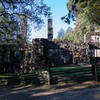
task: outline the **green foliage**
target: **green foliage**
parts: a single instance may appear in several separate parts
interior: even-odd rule
[[[35,26],[33,27],[37,28],[42,27],[40,26],[44,23],[43,18],[44,17],[49,17],[51,14],[50,9],[51,8],[47,6],[44,2],[44,0],[1,0],[0,2],[3,7],[5,11],[5,13],[8,13],[10,15],[25,16],[29,19],[31,20],[31,24],[33,22]]]
[[[74,39],[74,34],[70,33],[67,33],[67,36],[66,34],[64,40],[68,40],[73,41]]]
[[[76,26],[73,32],[69,32],[65,37],[65,39],[70,40],[74,42],[78,42],[83,41],[84,34],[86,33],[90,33],[92,29],[92,32],[94,28],[94,31],[97,26],[98,28],[97,27],[98,31],[100,29],[99,25],[100,27],[100,20],[99,22],[100,18],[100,0],[87,0],[89,1],[85,0],[70,0],[67,5],[67,7],[69,11],[68,15],[66,16],[65,16],[64,20],[68,19],[66,20],[70,21],[68,23],[72,20],[70,19],[76,18]]]
[[[0,43],[4,42],[2,43],[6,42],[4,43],[11,43],[16,41],[16,37],[18,32],[19,27],[18,26],[18,22],[16,20],[12,19],[11,18],[11,17],[6,14],[1,16],[0,25]]]
[[[69,0],[68,5],[67,3],[67,7],[69,11],[68,15],[67,15],[64,17],[63,18],[64,21],[68,23],[72,22],[71,21],[71,19],[73,19],[77,18],[77,15],[81,13],[84,13],[86,18],[90,21],[90,23],[94,24],[92,23],[94,23],[98,25],[100,25],[100,20],[99,22],[100,18],[99,15],[100,17],[100,0]]]
[[[73,29],[70,27],[68,27],[66,31],[66,33],[64,37],[64,40],[73,41],[74,43],[74,39],[75,37],[73,33]]]
[[[35,0],[0,0],[0,43],[4,42],[8,43],[9,42],[15,42],[17,37],[17,35],[19,35],[21,33],[22,19],[21,19],[23,16],[26,17],[29,23],[27,25],[27,32],[30,32],[30,27],[33,21],[34,25],[34,28],[39,28],[37,29],[41,28],[44,22],[43,21],[43,16],[45,17],[49,17],[51,15],[50,8],[51,7],[49,7],[45,4],[44,4],[43,0],[37,0],[39,1]],[[28,36],[29,38],[29,35]]]
[[[4,9],[0,8],[0,12],[4,12]]]
[[[77,31],[72,31],[74,32],[68,33],[66,34],[64,40],[72,41],[72,42],[76,43],[80,42],[80,39],[77,33],[75,32]]]

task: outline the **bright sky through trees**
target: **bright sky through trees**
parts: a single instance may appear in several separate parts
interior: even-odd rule
[[[73,29],[74,25],[74,24],[69,25],[65,23],[61,20],[61,17],[67,14],[68,12],[66,7],[66,3],[70,0],[44,0],[44,1],[47,5],[51,7],[53,22],[54,34],[54,38],[56,38],[59,30],[62,28],[66,31],[69,26],[71,26]],[[32,31],[32,38],[47,38],[47,19],[45,19],[45,23],[46,23],[40,31],[36,32],[35,32],[33,28]]]

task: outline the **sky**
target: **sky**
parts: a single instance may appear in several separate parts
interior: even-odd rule
[[[44,0],[45,3],[50,7],[51,7],[52,16],[53,22],[53,38],[57,38],[58,33],[61,28],[62,28],[66,31],[69,26],[71,26],[73,29],[75,27],[74,23],[73,23],[69,25],[65,23],[61,20],[61,17],[67,14],[68,12],[66,5],[66,3],[70,0]],[[35,38],[47,38],[47,19],[44,20],[45,23],[41,30],[36,32],[33,28],[32,30],[32,39]]]

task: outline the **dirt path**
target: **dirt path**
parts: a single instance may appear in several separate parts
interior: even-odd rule
[[[0,100],[100,100],[100,84],[96,84],[95,87],[93,83],[93,85],[79,84],[81,85],[77,85],[69,87],[64,88],[64,87],[59,89],[55,88],[49,89],[44,89],[38,88],[34,89],[30,86],[21,87],[13,88],[8,87],[10,88],[4,87],[0,88]]]

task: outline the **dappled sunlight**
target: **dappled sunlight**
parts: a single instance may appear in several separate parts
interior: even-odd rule
[[[52,100],[63,100],[61,99],[66,100],[66,99],[71,100],[80,100],[80,99],[81,98],[81,100],[90,100],[90,99],[92,100],[96,99],[94,100],[99,100],[100,98],[99,93],[100,95],[100,83],[97,83],[89,81],[90,82],[85,82],[82,84],[73,85],[68,87],[63,87],[59,89],[60,88],[56,89],[57,88],[53,87],[47,89],[43,89],[43,87],[38,88],[34,88],[30,86],[25,86],[12,88],[8,88],[4,87],[5,88],[0,89],[0,99],[3,98],[9,98],[6,100],[14,100],[12,99],[18,100],[19,97],[20,99],[23,98],[25,100],[49,100],[47,99]],[[85,97],[83,98],[80,97]]]
[[[22,86],[14,88],[13,90],[16,91],[24,89],[31,87],[32,87],[32,85],[28,85],[26,86]]]
[[[100,98],[99,93],[100,95],[100,89],[94,88],[86,88],[85,86],[85,88],[82,86],[78,86],[80,87],[75,87],[71,90],[65,90],[67,89],[61,90],[60,90],[53,92],[46,93],[45,91],[45,93],[41,93],[34,95],[33,94],[31,98],[36,99],[34,100],[39,100],[44,99],[48,100],[47,98],[49,98],[49,100],[65,100],[69,99],[67,100],[81,100],[79,99],[84,100],[99,100]]]
[[[53,95],[57,93],[65,92],[70,91],[76,91],[74,92],[79,91],[80,91],[84,89],[89,89],[90,87],[93,88],[91,87],[96,87],[96,83],[97,85],[99,88],[100,86],[99,87],[98,85],[100,85],[100,83],[93,82],[91,81],[87,81],[89,82],[85,82],[82,84],[74,85],[67,87],[63,88],[63,87],[59,89],[54,88],[48,91],[44,92],[40,93],[42,92],[36,94],[32,94],[32,97],[37,96],[43,96],[52,95],[53,93]]]

